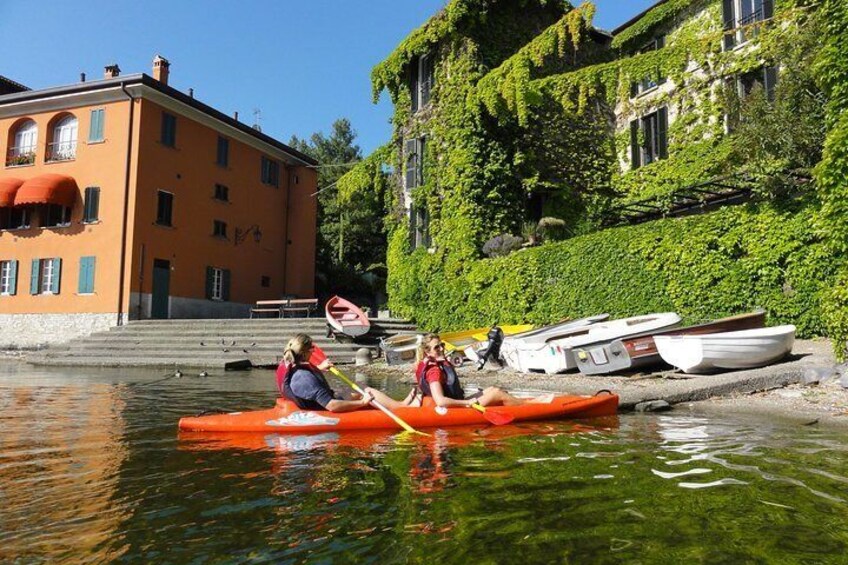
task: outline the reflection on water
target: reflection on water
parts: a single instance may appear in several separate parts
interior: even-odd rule
[[[274,394],[272,373],[255,372],[161,380],[163,375],[134,371],[83,371],[35,370],[17,365],[0,365],[0,561],[43,562],[191,562],[516,562],[840,562],[848,544],[846,521],[846,436],[809,427],[789,427],[757,421],[707,419],[683,414],[629,416],[593,422],[560,422],[438,430],[427,438],[388,431],[314,435],[176,433],[178,417],[207,410],[259,409],[272,405]]]

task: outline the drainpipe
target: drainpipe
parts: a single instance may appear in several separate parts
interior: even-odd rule
[[[133,141],[134,107],[135,98],[127,91],[125,82],[121,82],[120,87],[129,100],[130,107],[129,120],[129,125],[127,135],[127,148],[125,174],[124,201],[121,240],[121,252],[119,265],[119,286],[117,312],[117,326],[123,325],[123,306],[125,275],[126,255],[126,247],[128,227],[129,200],[130,186],[132,153]]]
[[[287,294],[287,267],[289,251],[289,231],[291,203],[291,186],[294,176],[290,169],[288,175],[288,180],[286,188],[286,206],[285,219],[284,242],[283,281],[283,294]]]

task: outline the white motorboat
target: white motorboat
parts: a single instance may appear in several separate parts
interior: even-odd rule
[[[666,336],[655,336],[654,340],[658,351],[665,362],[687,373],[706,373],[724,369],[746,369],[764,366],[778,361],[791,352],[794,343],[796,328],[793,324],[774,327],[700,335]]]
[[[587,333],[590,326],[609,319],[608,313],[595,316],[563,322],[512,335],[505,336],[500,353],[501,358],[508,366],[517,371],[528,372],[539,369],[541,361],[537,358],[541,358],[548,354],[548,342],[557,339]]]
[[[538,351],[531,361],[536,365],[530,368],[530,371],[543,371],[548,374],[556,374],[577,368],[578,364],[574,352],[575,348],[587,348],[591,346],[593,350],[599,345],[618,339],[652,334],[660,330],[677,326],[681,321],[680,315],[673,313],[658,313],[641,316],[626,318],[595,324],[589,327],[587,332],[569,337],[549,341],[544,349]]]

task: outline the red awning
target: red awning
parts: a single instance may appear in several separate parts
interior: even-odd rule
[[[20,179],[9,177],[5,178],[0,178],[0,207],[10,207],[14,206],[15,197],[18,190],[24,181]]]
[[[68,176],[56,174],[43,174],[28,180],[22,184],[15,195],[14,204],[18,206],[30,204],[55,204],[65,206],[73,206],[76,200],[79,189],[74,179]]]

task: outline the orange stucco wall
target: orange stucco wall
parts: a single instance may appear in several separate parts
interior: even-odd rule
[[[229,269],[231,273],[230,301],[244,303],[279,298],[288,292],[311,297],[314,292],[315,228],[316,209],[315,199],[304,200],[303,193],[315,193],[316,176],[310,169],[298,176],[299,184],[288,186],[293,179],[292,170],[280,163],[279,188],[263,184],[260,177],[262,152],[216,130],[145,100],[140,111],[140,137],[143,141],[138,150],[138,176],[133,197],[134,205],[131,282],[132,293],[151,294],[153,259],[169,260],[171,267],[170,296],[205,299],[206,266]],[[303,243],[295,254],[308,266],[295,273],[286,273],[286,224],[287,218],[302,231],[288,238]],[[172,228],[156,224],[158,194],[160,190],[174,194]],[[163,110],[177,117],[176,147],[167,147],[160,142]],[[229,163],[225,168],[216,163],[218,135],[229,138]],[[223,202],[214,198],[215,184],[228,186],[229,202]],[[215,219],[227,223],[227,238],[212,236]],[[298,209],[287,210],[289,191]],[[253,238],[257,225],[262,236],[258,242]],[[263,276],[270,278],[270,287],[261,286]]]
[[[15,259],[19,261],[17,277],[17,295],[0,297],[0,313],[98,313],[117,312],[120,249],[119,245],[123,210],[129,115],[129,101],[123,101],[25,115],[38,124],[38,141],[35,164],[26,166],[0,168],[0,176],[27,179],[46,173],[53,173],[71,176],[76,180],[80,190],[72,210],[71,225],[67,227],[42,228],[37,226],[37,219],[33,217],[31,229],[0,230],[0,260]],[[77,116],[79,129],[76,158],[69,161],[45,163],[46,151],[52,120],[69,112]],[[60,291],[58,295],[30,294],[31,261],[37,258],[62,258]],[[80,262],[82,256],[96,256],[94,293],[89,295],[77,294]],[[100,187],[99,223],[83,224],[83,194],[87,186]],[[105,109],[104,142],[87,144],[90,122],[90,111],[95,108]],[[0,153],[4,158],[0,165],[4,165],[9,145],[15,141],[10,131],[23,117],[0,119]]]

